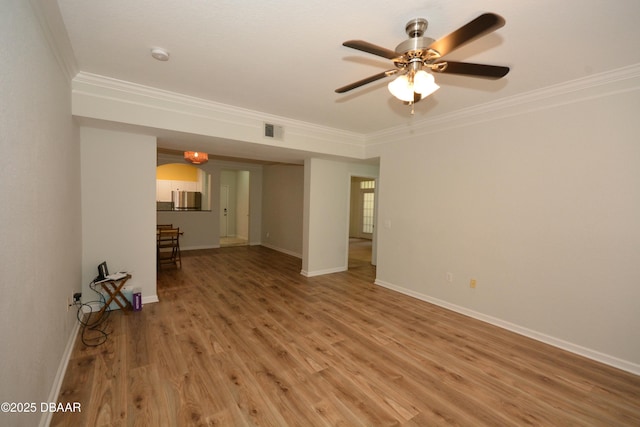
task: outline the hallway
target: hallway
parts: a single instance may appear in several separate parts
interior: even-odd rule
[[[368,266],[371,265],[372,255],[372,241],[368,239],[354,238],[349,238],[349,256],[348,265],[349,269],[366,265]]]

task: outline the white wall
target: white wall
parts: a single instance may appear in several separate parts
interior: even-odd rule
[[[219,246],[219,231],[218,214],[211,211],[157,211],[157,224],[171,224],[175,227],[179,227],[182,234],[180,237],[180,244],[181,250],[189,250],[215,248]],[[218,205],[216,201],[215,208]]]
[[[56,55],[55,46],[49,43],[51,35],[43,30],[30,1],[2,1],[0,7],[0,160],[0,296],[0,402],[41,402],[55,399],[64,369],[63,357],[70,351],[76,325],[75,310],[67,311],[67,298],[81,290],[80,170],[79,133],[71,118],[70,77]],[[39,406],[37,412],[17,414],[0,413],[0,426],[35,426],[48,415],[39,412]]]
[[[378,177],[378,166],[313,158],[305,160],[305,184],[303,228],[303,256],[302,275],[312,276],[347,270],[348,266],[348,236],[351,176],[361,176]]]
[[[639,123],[640,97],[636,78],[620,91],[620,81],[607,93],[603,85],[594,85],[578,97],[574,92],[547,106],[520,111],[498,112],[495,119],[461,121],[419,137],[409,137],[383,146],[381,156],[377,282],[623,368],[640,373],[640,341],[635,327],[640,323],[640,164]],[[453,273],[453,283],[445,281],[446,272]],[[477,288],[470,289],[471,278],[477,279]]]
[[[148,136],[83,127],[81,131],[82,194],[83,288],[83,302],[94,301],[97,296],[88,286],[97,273],[97,264],[107,260],[110,272],[125,271],[133,274],[126,287],[141,288],[143,304],[157,301],[156,284],[156,206],[155,202],[156,152],[156,138]]]
[[[271,165],[264,167],[263,199],[262,244],[273,249],[302,258],[302,241],[304,194],[304,167],[299,165]]]

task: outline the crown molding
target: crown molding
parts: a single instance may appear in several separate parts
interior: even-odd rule
[[[287,137],[296,136],[302,138],[310,138],[363,150],[365,143],[365,135],[296,120],[263,112],[246,109],[200,98],[103,76],[85,72],[79,72],[73,80],[75,93],[87,95],[97,98],[105,98],[154,108],[202,118],[211,118],[235,125],[255,127],[261,129],[264,122],[272,123],[284,127]]]
[[[74,53],[61,15],[56,1],[44,0],[29,0],[32,9],[39,23],[43,34],[58,63],[60,68],[69,84],[78,72],[78,68]]]
[[[233,126],[244,131],[239,137],[252,142],[361,159],[375,157],[380,146],[409,138],[414,138],[443,131],[501,119],[618,93],[640,89],[640,63],[630,66],[566,82],[430,118],[414,123],[409,127],[403,125],[368,134],[361,134],[327,127],[262,112],[245,109],[225,104],[85,72],[78,73],[73,80],[73,95],[88,98],[94,101],[111,101],[110,106],[126,105],[151,109]],[[284,127],[287,141],[261,141],[259,135],[264,122],[272,123]],[[100,119],[113,120],[114,118],[93,116]],[[83,112],[74,110],[74,114],[82,116]]]
[[[415,123],[408,127],[404,125],[386,129],[382,131],[366,135],[367,149],[401,140],[467,126],[484,122],[488,122],[534,111],[547,109],[591,99],[640,89],[640,63],[625,67],[578,79],[505,98],[434,117]]]

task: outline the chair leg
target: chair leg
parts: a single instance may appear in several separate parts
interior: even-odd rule
[[[174,264],[177,268],[181,268],[181,254],[179,244],[179,229],[174,230],[168,230],[163,232],[164,238],[159,237],[157,251],[157,268],[159,272],[163,263]],[[166,249],[163,253],[162,249]],[[170,232],[171,234],[167,236]]]

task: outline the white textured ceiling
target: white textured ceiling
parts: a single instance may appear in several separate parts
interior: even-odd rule
[[[639,40],[640,0],[430,0],[352,0],[346,1],[280,0],[57,0],[80,70],[248,109],[334,128],[366,134],[562,83],[640,62]],[[505,17],[506,26],[448,55],[445,59],[510,66],[512,71],[503,79],[495,81],[448,75],[435,75],[441,90],[416,105],[415,116],[411,116],[409,108],[391,96],[386,87],[389,77],[342,95],[333,92],[336,88],[393,67],[391,61],[341,46],[343,40],[360,39],[391,49],[407,38],[403,27],[411,18],[424,17],[430,22],[425,36],[440,38],[484,12],[493,12]],[[170,62],[152,60],[149,52],[151,47],[163,47],[171,53]]]

